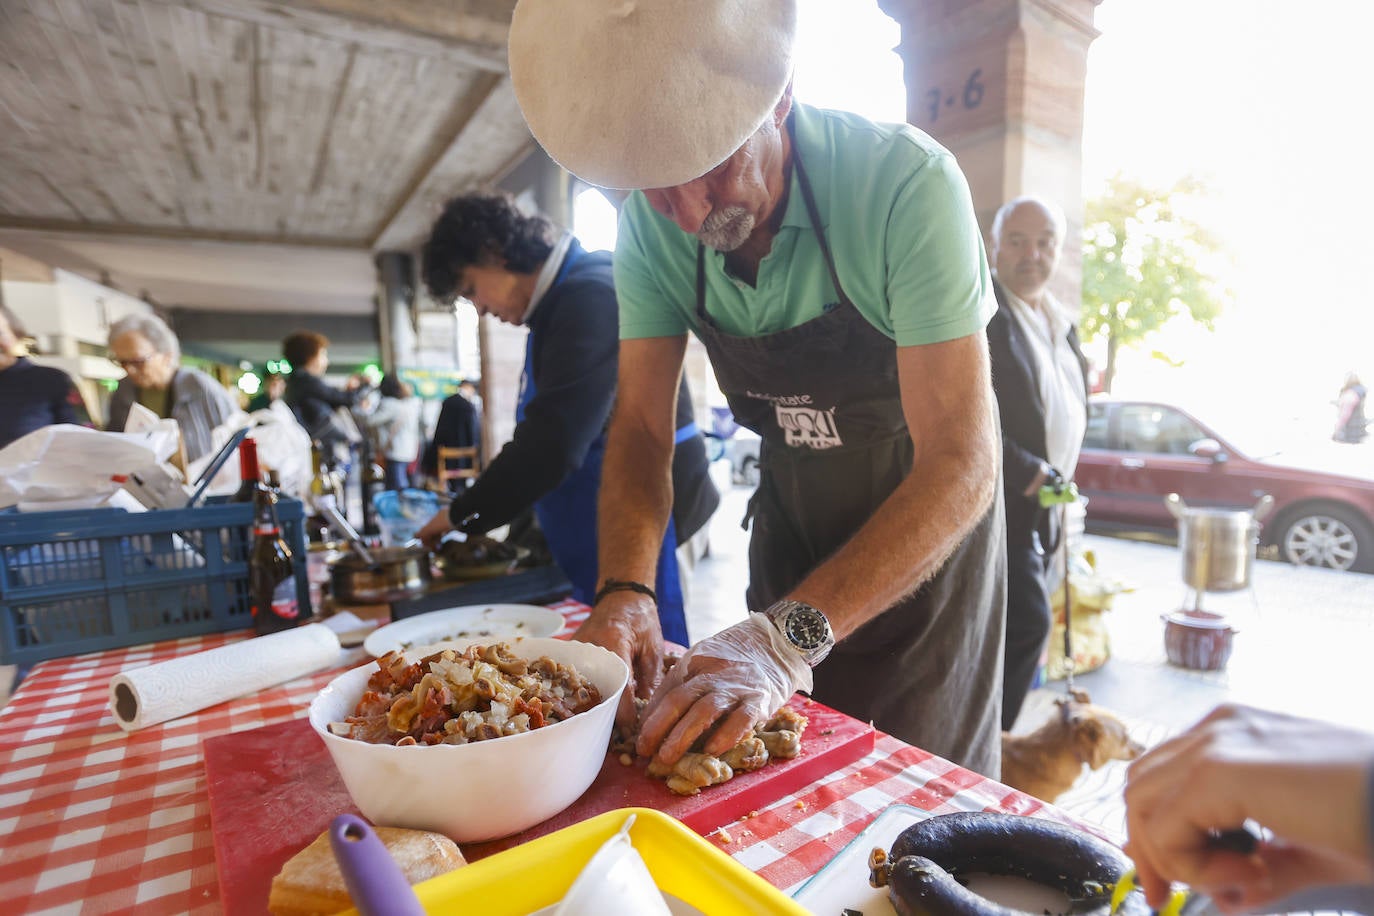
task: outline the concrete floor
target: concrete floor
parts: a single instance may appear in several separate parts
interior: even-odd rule
[[[1118,596],[1106,619],[1111,639],[1112,659],[1098,671],[1075,678],[1075,685],[1089,690],[1095,703],[1111,708],[1130,724],[1136,739],[1149,746],[1190,726],[1219,703],[1233,701],[1373,730],[1374,660],[1374,577],[1263,561],[1255,563],[1250,591],[1204,595],[1203,607],[1225,614],[1236,628],[1231,659],[1224,671],[1204,672],[1177,668],[1166,661],[1161,614],[1182,606],[1187,596],[1181,579],[1181,557],[1176,547],[1089,535],[1086,545],[1097,554],[1098,568],[1134,589]],[[1119,797],[1126,765],[1118,762],[1088,776],[1057,802],[1063,807],[1117,834],[1124,832],[1124,814]],[[1036,692],[1044,716],[1062,683]],[[1016,730],[1022,730],[1033,710],[1026,710]]]

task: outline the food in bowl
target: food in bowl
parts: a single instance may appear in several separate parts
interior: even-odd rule
[[[542,637],[509,641],[515,653],[528,659],[546,656],[558,663],[574,667],[602,696],[600,704],[564,720],[495,740],[399,747],[389,744],[374,744],[332,734],[328,724],[343,721],[354,711],[377,667],[373,662],[340,674],[313,699],[309,710],[310,725],[325,744],[347,790],[362,814],[375,824],[441,832],[460,844],[494,839],[523,831],[566,809],[592,784],[605,761],[616,708],[630,676],[628,666],[615,654],[593,644]],[[469,643],[450,646],[458,652]]]
[[[443,542],[435,553],[434,557],[436,566],[447,579],[454,580],[477,579],[503,575],[514,569],[518,562],[529,554],[527,549],[488,537],[473,535],[462,541],[452,540]]]
[[[464,540],[450,540],[443,543],[437,552],[437,556],[446,561],[456,565],[479,566],[492,563],[515,561],[519,555],[519,547],[486,536],[473,535]]]
[[[354,712],[342,722],[330,722],[329,729],[335,735],[376,744],[410,745],[460,744],[522,733],[562,721],[595,707],[603,700],[598,689],[572,666],[561,664],[545,655],[530,661],[515,654],[508,643],[485,645],[473,644],[460,652],[447,648],[412,662],[402,653],[393,651],[381,657]]]

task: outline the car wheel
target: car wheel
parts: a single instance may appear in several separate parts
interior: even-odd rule
[[[752,487],[757,487],[760,481],[760,474],[758,458],[752,455],[744,457],[741,467],[741,481],[744,485]]]
[[[1277,541],[1282,559],[1294,564],[1366,572],[1374,571],[1374,535],[1368,523],[1355,512],[1338,506],[1303,506],[1289,515]]]

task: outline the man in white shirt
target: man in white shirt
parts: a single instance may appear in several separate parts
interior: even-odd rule
[[[1003,729],[1011,729],[1029,690],[1052,627],[1046,580],[1047,568],[1062,540],[1056,512],[1041,510],[1037,494],[1044,483],[1072,478],[1086,429],[1088,388],[1086,366],[1075,328],[1077,308],[1061,305],[1046,288],[1061,254],[1065,223],[1058,209],[1035,197],[1020,197],[1005,204],[994,217],[990,250],[999,309],[987,328],[994,387],[1001,416],[1008,553],[1008,590],[1002,717]]]

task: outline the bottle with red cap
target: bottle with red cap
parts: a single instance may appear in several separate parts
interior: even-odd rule
[[[240,463],[240,486],[230,499],[231,502],[253,502],[256,491],[264,486],[257,449],[257,443],[251,438],[245,438],[238,447]]]
[[[311,619],[311,607],[299,603],[293,554],[282,535],[274,502],[265,486],[258,493],[254,503],[254,532],[249,564],[249,580],[254,628],[260,636],[292,628]]]

